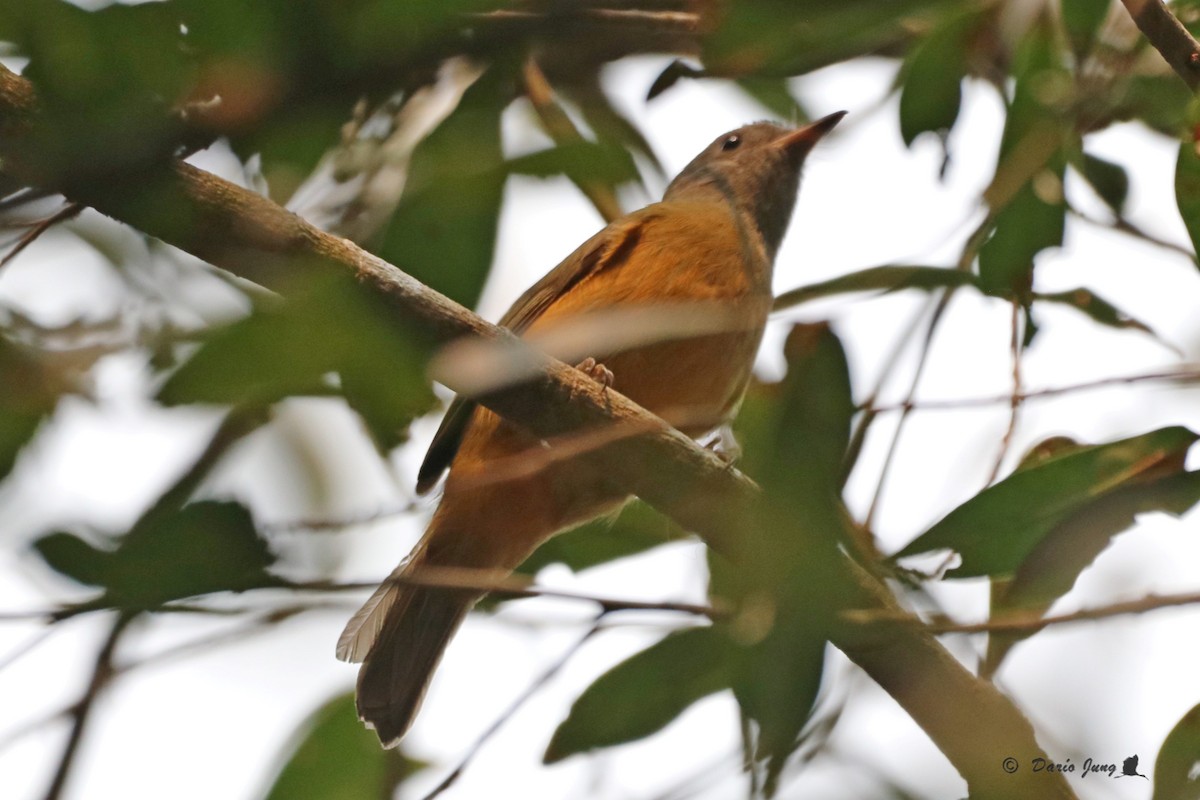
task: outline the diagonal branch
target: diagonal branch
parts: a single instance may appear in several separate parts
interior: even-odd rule
[[[1175,17],[1162,0],[1121,0],[1130,16],[1149,42],[1193,91],[1200,89],[1200,45],[1183,24]]]
[[[71,201],[83,203],[233,273],[285,294],[296,271],[302,267],[355,276],[395,308],[398,319],[441,342],[471,336],[521,346],[515,337],[424,286],[400,270],[344,240],[326,234],[272,202],[189,165],[174,163],[116,180],[77,185],[37,161],[37,146],[20,135],[36,102],[33,85],[0,66],[0,135],[0,155],[5,171],[31,185],[62,191]],[[576,370],[547,356],[530,353],[538,375],[528,383],[495,391],[477,399],[486,407],[544,437],[615,422],[646,433],[614,441],[596,453],[597,460],[617,484],[703,537],[712,548],[736,559],[749,510],[759,496],[754,484],[719,458],[613,390],[604,388]],[[914,718],[967,781],[973,797],[1073,797],[1062,775],[1003,774],[997,760],[1004,752],[1043,756],[1029,721],[995,687],[972,676],[931,634],[903,624],[866,632],[847,624],[833,632],[833,640]],[[889,590],[847,559],[839,578],[851,586],[854,606],[903,613]],[[966,732],[983,729],[990,733],[986,752]],[[157,205],[144,202],[149,190],[159,192]]]

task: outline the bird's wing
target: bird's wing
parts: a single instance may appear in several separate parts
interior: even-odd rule
[[[519,336],[556,301],[587,277],[619,266],[627,261],[641,237],[644,224],[657,214],[653,205],[613,222],[589,239],[523,294],[498,322]],[[418,473],[416,490],[420,495],[428,492],[438,481],[457,453],[477,404],[473,401],[460,396],[453,400],[432,442]]]

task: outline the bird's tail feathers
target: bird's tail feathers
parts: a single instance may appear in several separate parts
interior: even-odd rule
[[[384,747],[393,747],[408,730],[420,707],[433,674],[448,643],[479,596],[477,591],[407,584],[401,580],[419,567],[425,560],[421,551],[396,569],[351,620],[338,641],[337,656],[343,660],[364,662],[358,675],[357,706],[359,718],[376,731]]]

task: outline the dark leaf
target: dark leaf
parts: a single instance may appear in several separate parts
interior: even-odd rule
[[[777,120],[787,123],[797,123],[807,120],[808,116],[792,93],[787,78],[767,78],[747,76],[735,80],[736,85],[760,105],[771,113]]]
[[[6,477],[12,469],[20,452],[36,433],[42,421],[42,415],[34,413],[11,412],[6,409],[0,409],[0,479]]]
[[[562,564],[576,572],[621,558],[641,553],[670,541],[676,541],[687,536],[677,524],[640,501],[635,500],[624,508],[616,519],[599,519],[555,537],[541,546],[517,570],[532,576],[549,564]]]
[[[415,149],[403,194],[376,253],[390,263],[396,264],[421,282],[470,308],[477,302],[492,261],[506,172],[501,146],[500,114],[512,98],[498,70],[490,70],[468,89],[455,111]]]
[[[423,334],[414,329],[409,332],[391,308],[368,288],[342,277],[314,279],[303,290],[297,289],[285,304],[264,308],[214,334],[163,386],[158,396],[165,404],[208,403],[244,407],[263,407],[289,396],[311,394],[329,395],[337,390],[329,375],[337,374],[348,403],[363,417],[381,448],[386,451],[405,439],[411,419],[432,407],[433,397],[424,369],[429,347]]]
[[[1011,579],[993,585],[992,616],[1009,611],[1044,612],[1058,599],[1070,590],[1078,577],[1110,544],[1115,537],[1132,526],[1139,514],[1159,511],[1179,516],[1200,501],[1200,472],[1182,472],[1182,459],[1165,466],[1166,476],[1131,483],[1100,496],[1054,526],[1022,562]],[[993,674],[1010,648],[1032,634],[993,633],[989,636],[986,669]]]
[[[105,588],[100,605],[140,610],[157,608],[170,601],[221,591],[239,591],[276,585],[280,582],[266,572],[275,559],[256,531],[250,515],[241,505],[232,502],[200,501],[173,512],[150,511],[126,535],[116,540],[110,549],[98,549],[69,534],[57,533],[39,539],[33,546],[52,568],[80,582]]]
[[[1055,527],[1104,496],[1124,487],[1137,485],[1159,475],[1164,465],[1177,465],[1197,436],[1183,427],[1170,427],[1115,442],[1071,449],[1018,471],[968,500],[895,555],[899,558],[949,547],[961,556],[961,565],[947,575],[954,578],[1012,575]]]
[[[1200,760],[1200,704],[1187,711],[1168,735],[1159,751],[1154,767],[1154,788],[1152,800],[1200,800],[1200,777],[1195,766]]]
[[[781,384],[760,388],[749,397],[738,424],[745,453],[745,470],[763,486],[765,502],[756,509],[745,552],[741,553],[736,572],[712,556],[712,591],[737,610],[726,624],[731,639],[741,644],[733,690],[745,714],[758,728],[754,758],[767,764],[768,786],[773,786],[808,721],[821,682],[824,650],[832,621],[844,602],[840,545],[846,514],[840,495],[854,407],[846,358],[839,341],[826,324],[794,326],[784,347],[789,371]]]
[[[69,377],[55,370],[36,349],[22,345],[0,335],[0,481],[11,471],[20,452],[36,433],[44,417],[53,411],[59,395],[76,389]]]
[[[1120,165],[1084,152],[1079,169],[1080,174],[1114,212],[1120,216],[1123,212],[1129,189],[1129,178],[1126,170]]]
[[[1177,204],[1195,252],[1200,252],[1200,121],[1189,130],[1190,135],[1181,143],[1178,154],[1175,175],[1175,191]]]
[[[1053,293],[1036,293],[1032,296],[1036,302],[1050,302],[1070,306],[1085,314],[1096,322],[1110,327],[1139,330],[1158,338],[1157,334],[1147,325],[1129,316],[1107,301],[1087,289],[1081,287],[1071,290]]]
[[[1108,15],[1112,4],[1106,0],[1061,0],[1061,18],[1071,44],[1078,57],[1082,57],[1089,51],[1098,30]]]
[[[283,755],[285,759],[264,800],[290,800],[295,797],[310,800],[355,800],[392,797],[401,783],[426,766],[422,763],[409,758],[399,751],[381,749],[375,736],[358,721],[352,692],[332,698],[299,725],[298,738]]]
[[[558,726],[544,756],[545,763],[554,763],[575,754],[637,740],[659,731],[695,702],[729,686],[730,652],[728,640],[711,626],[676,632],[617,665],[596,680],[573,704],[566,719]]]
[[[705,74],[703,70],[692,66],[676,58],[656,77],[647,93],[646,100],[651,101],[674,85],[681,79],[693,79],[703,77]]]
[[[844,3],[810,3],[798,14],[796,4],[785,0],[747,0],[724,7],[720,26],[704,39],[702,60],[706,69],[714,76],[739,77],[752,74],[777,77],[799,75],[842,60],[879,52],[909,39],[913,30],[927,26],[940,14],[959,5],[943,0],[860,0]]]
[[[1001,144],[999,166],[986,195],[993,216],[994,232],[979,252],[980,283],[987,293],[1024,295],[1031,283],[1034,257],[1045,248],[1061,245],[1065,223],[1063,184],[1066,146],[1070,139],[1062,115],[1070,84],[1050,24],[1043,19],[1029,31],[1017,54],[1014,72],[1016,79],[1014,96],[1009,108]]]
[[[36,141],[40,163],[80,185],[88,179],[102,179],[120,169],[132,169],[169,158],[182,130],[170,111],[182,98],[192,76],[192,65],[184,47],[177,14],[168,4],[112,5],[90,12],[65,2],[43,3],[8,3],[0,17],[0,39],[15,43],[30,61],[23,74],[37,86],[39,113]]]
[[[961,103],[961,84],[966,72],[969,40],[982,20],[979,11],[972,10],[966,13],[951,16],[934,30],[912,50],[902,70],[900,78],[902,85],[899,107],[900,129],[905,144],[909,147],[922,132],[948,132],[957,120]]]
[[[890,292],[912,288],[926,290],[964,286],[978,286],[978,278],[973,274],[963,271],[937,267],[904,265],[873,267],[844,275],[819,283],[801,287],[785,292],[776,298],[773,309],[777,311],[816,299],[842,294],[865,291]]]
[[[103,587],[108,581],[112,553],[104,550],[99,550],[73,534],[62,532],[55,532],[42,537],[34,542],[33,547],[46,564],[55,571],[79,583],[90,586]]]
[[[632,153],[639,155],[657,172],[662,173],[662,166],[648,141],[637,125],[633,124],[614,104],[601,85],[597,73],[575,75],[573,80],[562,85],[562,89],[576,104],[599,141],[615,143]]]
[[[582,141],[576,143],[566,144],[522,156],[509,161],[507,166],[510,172],[545,177],[561,174],[565,174],[575,183],[601,182],[612,185],[634,181],[639,177],[635,164],[627,151],[619,146]]]

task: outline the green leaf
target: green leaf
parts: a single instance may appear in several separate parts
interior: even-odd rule
[[[41,352],[0,335],[0,481],[11,471],[20,452],[37,432],[43,419],[54,410],[59,395],[74,390],[69,377],[54,369]]]
[[[739,660],[733,687],[735,696],[744,714],[758,725],[755,753],[756,760],[767,760],[767,796],[772,795],[787,759],[800,744],[800,736],[811,715],[821,685],[827,637],[823,623],[807,617],[799,607],[790,606],[780,609],[781,616],[766,639],[746,651]]]
[[[1076,54],[1081,57],[1089,51],[1096,34],[1109,13],[1112,4],[1107,0],[1061,0],[1061,16],[1065,30]]]
[[[513,159],[507,163],[509,172],[543,177],[564,174],[576,183],[599,182],[614,185],[638,180],[637,169],[628,151],[617,145],[580,141],[550,148]]]
[[[964,271],[937,267],[904,265],[874,267],[847,274],[822,282],[790,290],[780,295],[775,300],[773,310],[777,311],[816,299],[848,293],[868,291],[876,291],[886,293],[912,288],[926,290],[964,286],[978,286],[978,278],[972,274]]]
[[[90,586],[103,587],[108,579],[112,557],[112,553],[95,548],[77,536],[64,532],[55,532],[40,538],[33,543],[34,549],[48,566],[55,571],[79,583]]]
[[[980,282],[985,292],[1003,296],[1011,294],[1024,295],[1031,284],[1035,255],[1047,248],[1061,245],[1065,224],[1065,205],[1063,191],[1067,144],[1072,140],[1062,115],[1070,99],[1071,78],[1065,69],[1050,24],[1043,18],[1026,36],[1019,49],[1013,71],[1016,78],[1014,95],[1008,110],[996,173],[985,195],[991,209],[994,231],[979,253]]]
[[[784,343],[789,372],[781,383],[755,389],[737,422],[745,452],[744,467],[764,489],[763,502],[755,508],[744,552],[738,554],[737,570],[711,556],[712,591],[736,610],[725,625],[732,640],[742,645],[734,678],[734,692],[744,713],[758,727],[753,758],[767,763],[767,786],[773,788],[789,755],[796,749],[820,687],[826,641],[837,612],[847,603],[839,547],[847,514],[840,497],[854,408],[847,362],[841,344],[827,324],[795,325]]]
[[[790,83],[787,78],[777,78],[747,76],[735,79],[735,84],[753,100],[767,110],[779,121],[793,123],[809,119],[807,114],[791,92]]]
[[[946,548],[958,551],[962,564],[946,576],[954,578],[1012,575],[1056,526],[1105,495],[1158,474],[1164,464],[1176,464],[1198,436],[1184,427],[1170,427],[1111,443],[1070,449],[1020,470],[968,500],[896,554],[895,559]]]
[[[902,85],[899,106],[900,131],[907,147],[923,132],[949,132],[957,119],[961,104],[961,85],[966,73],[969,41],[982,19],[980,13],[972,9],[968,12],[950,17],[936,28],[912,50],[901,71],[900,78]]]
[[[1200,252],[1200,101],[1194,101],[1189,118],[1197,121],[1189,129],[1190,135],[1181,143],[1178,154],[1175,175],[1175,192],[1177,205],[1195,252]]]
[[[467,90],[457,108],[415,149],[403,194],[376,253],[390,263],[397,264],[416,279],[468,307],[476,305],[492,261],[506,172],[501,146],[500,115],[512,98],[498,69],[491,69]]]
[[[1155,763],[1153,800],[1200,800],[1200,712],[1200,704],[1190,709],[1171,730],[1160,749]]]
[[[652,83],[647,92],[646,101],[651,101],[675,85],[679,80],[700,78],[705,76],[704,70],[690,65],[679,59],[673,59],[660,73]]]
[[[1112,210],[1119,215],[1123,214],[1129,190],[1129,178],[1126,170],[1120,165],[1087,153],[1083,153],[1081,163],[1076,165],[1080,174]]]
[[[310,800],[360,800],[364,798],[390,798],[403,782],[427,765],[409,758],[399,751],[381,749],[375,736],[358,722],[353,693],[346,693],[333,698],[312,713],[298,728],[298,739],[282,755],[283,762],[264,800],[290,800],[295,797]]]
[[[434,399],[424,368],[431,346],[423,332],[407,327],[379,295],[346,276],[315,277],[303,288],[298,286],[286,303],[259,309],[249,317],[216,332],[167,381],[158,394],[164,404],[208,403],[243,407],[264,407],[290,396],[335,393],[338,383],[330,380],[331,373],[340,377],[340,387],[348,402],[363,418],[384,452],[405,439],[410,421],[430,408]]]
[[[666,543],[686,537],[686,533],[675,523],[644,503],[636,500],[625,507],[616,519],[599,519],[557,536],[541,545],[517,570],[531,576],[549,564],[562,564],[576,572],[621,558],[641,553]]]
[[[795,3],[784,0],[743,0],[722,8],[719,26],[703,39],[702,59],[707,71],[714,76],[738,77],[752,75],[779,77],[799,75],[839,61],[895,48],[912,37],[912,31],[927,27],[948,9],[956,8],[961,4],[944,0],[859,0],[843,3],[807,3],[799,14]]]
[[[182,100],[193,78],[191,59],[183,43],[177,13],[169,4],[112,5],[90,12],[66,2],[6,3],[0,24],[0,39],[15,43],[30,61],[23,73],[37,88],[39,111],[35,135],[40,168],[70,177],[73,186],[81,187],[89,180],[110,180],[112,174],[169,159],[183,129],[171,109]]]
[[[616,143],[628,151],[642,157],[649,166],[661,174],[663,170],[657,156],[639,127],[630,121],[614,104],[601,85],[598,72],[588,71],[574,75],[558,85],[561,91],[575,103],[599,141]]]
[[[152,509],[129,532],[104,548],[95,547],[68,533],[54,533],[35,541],[34,548],[52,569],[83,583],[105,588],[99,605],[139,610],[155,609],[170,601],[222,591],[239,591],[279,585],[279,581],[267,572],[275,558],[258,535],[248,510],[234,502],[203,501],[192,503],[171,514]]]
[[[545,763],[554,763],[575,754],[641,739],[662,729],[695,702],[729,686],[729,642],[713,627],[702,627],[672,633],[657,643],[622,662],[598,678],[573,704],[566,719],[558,726],[544,756]]]
[[[1131,482],[1086,504],[1051,528],[1020,565],[1010,580],[994,583],[992,595],[992,616],[1014,611],[1045,613],[1057,599],[1070,591],[1079,575],[1109,546],[1115,537],[1132,526],[1140,514],[1159,511],[1179,516],[1200,501],[1200,472],[1184,472],[1181,458],[1154,472],[1167,473],[1161,477]],[[1001,633],[989,635],[985,670],[992,675],[1010,649],[1033,633]]]
[[[1069,306],[1085,314],[1097,323],[1116,328],[1139,330],[1158,338],[1154,331],[1147,325],[1129,316],[1113,305],[1089,290],[1081,287],[1075,289],[1054,293],[1033,293],[1033,300],[1040,302],[1050,302]]]

